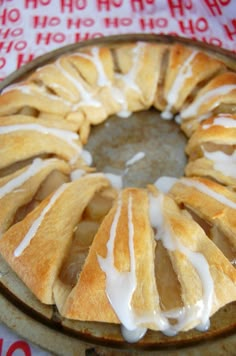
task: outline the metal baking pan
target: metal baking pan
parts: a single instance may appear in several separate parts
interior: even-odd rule
[[[15,332],[44,349],[59,355],[126,355],[130,354],[181,355],[234,355],[236,348],[236,303],[232,303],[223,308],[211,318],[211,326],[209,330],[203,333],[194,330],[179,334],[173,337],[168,337],[159,332],[148,331],[144,338],[136,344],[130,344],[124,341],[121,335],[119,326],[108,324],[72,321],[61,318],[54,307],[44,305],[37,301],[0,256],[0,320]],[[183,173],[186,160],[184,149],[187,139],[174,121],[165,121],[160,119],[160,113],[155,110],[151,109],[144,112],[133,113],[128,119],[122,119],[114,116],[104,123],[93,128],[86,148],[91,152],[98,171],[118,173],[124,172],[126,161],[139,151],[146,151],[146,158],[131,167],[125,174],[124,181],[126,186],[144,186],[155,181],[159,176],[167,175],[180,177]],[[66,46],[35,59],[7,77],[0,85],[0,91],[5,87],[24,78],[37,68],[54,60],[63,54],[72,52],[86,46],[95,45],[111,45],[133,41],[140,41],[171,43],[182,43],[188,46],[193,46],[225,61],[230,68],[236,70],[236,56],[230,52],[202,43],[177,37],[143,34],[106,37]],[[103,148],[98,150],[101,145],[103,141]]]

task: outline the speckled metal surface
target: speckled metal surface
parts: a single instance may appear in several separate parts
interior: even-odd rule
[[[181,333],[174,337],[168,337],[158,332],[149,331],[144,338],[138,344],[128,344],[123,340],[118,326],[95,323],[83,323],[62,319],[53,307],[40,304],[0,257],[0,320],[13,330],[39,346],[58,355],[144,355],[148,354],[167,355],[234,355],[236,348],[236,303],[223,307],[211,320],[211,327],[208,332],[202,333],[194,330],[186,333]],[[106,122],[94,128],[86,148],[92,153],[98,171],[110,172],[122,175],[125,186],[144,186],[155,181],[159,176],[167,175],[180,177],[183,173],[186,160],[184,149],[187,140],[175,122],[160,120],[159,113],[154,110],[136,113],[127,119],[112,117]],[[85,45],[80,43],[53,52],[34,61],[9,77],[0,85],[0,89],[25,75],[31,71],[53,59],[57,56]],[[119,41],[139,40],[176,41],[177,39],[160,36],[133,36],[115,38]],[[128,168],[126,162],[138,152],[145,152],[145,157]],[[113,38],[94,41],[88,43],[112,43]],[[230,65],[235,67],[235,57],[229,56]],[[225,52],[215,53],[220,56],[224,56]],[[200,45],[203,49],[208,50],[208,46]],[[185,43],[192,44],[188,41],[181,40]]]

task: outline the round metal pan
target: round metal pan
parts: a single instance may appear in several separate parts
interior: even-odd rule
[[[148,331],[145,337],[139,343],[131,344],[124,341],[121,335],[119,326],[99,323],[79,322],[63,319],[54,307],[43,305],[39,303],[0,256],[0,320],[15,332],[44,349],[58,355],[124,355],[129,354],[182,355],[234,355],[236,348],[236,303],[232,303],[223,308],[211,318],[211,326],[209,330],[203,333],[194,330],[179,334],[173,337],[168,337],[159,332]],[[128,120],[123,120],[114,116],[109,120],[109,124],[103,123],[93,129],[87,146],[94,158],[98,171],[109,171],[120,172],[124,167],[124,162],[138,150],[150,152],[149,159],[143,160],[132,169],[127,177],[125,184],[143,186],[156,180],[158,176],[167,175],[181,176],[186,162],[184,151],[186,139],[176,123],[159,120],[159,113],[151,109],[147,111],[133,114]],[[86,46],[95,45],[113,45],[133,41],[141,41],[171,43],[182,43],[186,45],[195,47],[225,61],[230,68],[236,71],[236,56],[230,52],[213,46],[182,38],[157,35],[136,34],[106,37],[66,46],[46,54],[32,61],[7,77],[0,85],[0,91],[7,86],[15,82],[20,81],[36,69],[54,60],[63,54],[72,52]],[[103,153],[97,153],[101,141],[104,146]],[[117,161],[117,151],[122,158]],[[116,166],[110,167],[114,161],[118,162]]]

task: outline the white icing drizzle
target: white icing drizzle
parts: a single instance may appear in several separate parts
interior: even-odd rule
[[[71,182],[72,181],[76,180],[80,178],[87,173],[83,170],[81,169],[77,169],[73,171],[70,173]]]
[[[73,105],[73,110],[75,110],[79,107],[86,105],[90,106],[101,107],[101,103],[93,98],[91,93],[87,90],[84,87],[79,81],[80,80],[76,80],[70,73],[66,71],[60,63],[60,59],[58,59],[55,63],[55,64],[65,77],[75,86],[79,93],[81,97],[81,101],[77,104]]]
[[[110,173],[104,173],[105,177],[109,180],[112,186],[113,187],[119,190],[122,189],[123,185],[123,183],[122,176]]]
[[[130,272],[119,272],[114,265],[114,249],[117,227],[121,212],[122,206],[122,202],[121,197],[119,197],[116,211],[110,232],[110,236],[107,245],[107,256],[104,258],[98,255],[98,261],[102,270],[103,270],[106,275],[106,292],[109,300],[121,323],[129,330],[135,330],[137,326],[134,320],[134,315],[131,306],[132,295],[136,287],[136,281],[134,247],[133,243],[134,229],[132,219],[132,198],[130,195],[128,202],[128,219],[129,239],[130,263]]]
[[[236,128],[236,120],[233,119],[226,116],[219,116],[221,117],[216,117],[211,124],[203,124],[202,127],[204,129],[208,129],[213,126],[221,126],[227,128]]]
[[[146,333],[147,329],[142,327],[139,327],[133,330],[131,330],[127,329],[122,323],[121,328],[121,332],[123,337],[126,341],[130,343],[134,343],[138,341],[143,338],[143,337]]]
[[[171,105],[168,105],[162,113],[161,111],[160,117],[164,120],[172,120],[174,115],[171,111]]]
[[[91,154],[88,150],[82,149],[80,153],[81,156],[85,163],[89,166],[92,164],[93,160],[93,158]]]
[[[233,201],[229,199],[223,195],[214,191],[201,182],[196,181],[188,178],[181,178],[180,181],[183,184],[187,186],[192,187],[203,193],[216,200],[220,203],[229,207],[233,209],[236,209],[236,202]]]
[[[162,331],[167,335],[171,336],[182,330],[190,323],[195,320],[200,320],[200,328],[205,329],[209,326],[209,319],[212,307],[214,291],[214,284],[209,270],[209,266],[207,261],[203,254],[192,251],[181,243],[175,232],[166,219],[163,212],[164,195],[160,193],[158,197],[150,196],[150,219],[152,227],[157,228],[157,233],[155,237],[157,240],[161,240],[165,248],[170,251],[180,251],[192,264],[196,270],[202,283],[203,291],[202,299],[198,301],[195,305],[191,305],[164,312],[160,312],[162,318],[166,318],[166,323],[165,327]],[[176,324],[172,325],[168,319],[176,319]]]
[[[181,115],[180,113],[182,119],[192,117],[196,115],[198,110],[202,104],[209,101],[210,100],[219,96],[225,95],[229,93],[231,91],[236,89],[236,85],[230,84],[228,85],[223,85],[217,88],[211,90],[203,94],[193,101],[194,102],[181,111]],[[216,106],[219,102],[219,100],[218,99],[216,103],[215,101],[212,106]]]
[[[36,158],[28,168],[22,173],[16,177],[7,182],[5,185],[0,187],[0,199],[2,198],[13,191],[17,188],[24,184],[26,181],[36,174],[41,170],[50,164],[54,159],[46,160],[45,161],[39,158]]]
[[[108,78],[104,70],[104,68],[100,59],[99,54],[99,50],[97,47],[93,47],[91,51],[92,52],[92,56],[85,53],[76,53],[75,55],[89,60],[92,61],[97,70],[98,77],[97,82],[98,86],[102,87],[105,86],[110,89],[110,91],[113,97],[116,101],[120,105],[122,109],[117,115],[121,117],[125,118],[131,115],[131,111],[128,111],[128,106],[126,98],[124,92],[118,88],[113,86],[111,82]]]
[[[140,89],[136,82],[136,79],[140,61],[141,53],[142,55],[142,50],[145,46],[145,43],[143,42],[139,42],[132,50],[132,57],[133,61],[132,66],[128,73],[124,74],[120,74],[116,73],[116,76],[121,79],[126,84],[128,88],[131,88],[136,91],[140,93]]]
[[[60,187],[52,196],[49,202],[43,210],[39,216],[33,223],[27,233],[22,240],[16,249],[15,248],[14,255],[15,257],[19,257],[23,252],[29,245],[32,239],[33,239],[37,232],[40,227],[41,223],[42,223],[45,216],[55,203],[68,186],[68,183],[60,186]]]
[[[117,117],[118,116],[122,118],[126,118],[128,117],[133,113],[128,110],[128,105],[125,94],[123,91],[116,87],[110,87],[112,95],[121,107],[122,109],[117,113]]]
[[[178,181],[178,179],[174,177],[163,176],[159,178],[154,182],[154,184],[157,188],[159,190],[163,193],[168,193],[176,182]]]
[[[132,50],[133,57],[132,55],[132,57],[133,61],[132,66],[128,73],[124,74],[115,73],[114,76],[118,79],[122,80],[124,82],[128,89],[132,89],[137,92],[140,93],[142,92],[136,82],[137,73],[140,61],[140,57],[142,53],[142,49],[146,46],[144,42],[139,42]],[[112,87],[111,90],[113,94],[114,97],[121,106],[122,110],[116,114],[120,117],[125,118],[129,117],[132,113],[128,110],[128,105],[126,97],[123,91],[116,87]]]
[[[161,114],[162,119],[171,119],[173,118],[173,114],[171,111],[172,108],[175,104],[178,98],[179,91],[181,90],[184,84],[186,79],[192,76],[192,68],[191,64],[198,53],[198,51],[194,50],[180,68],[171,88],[170,89],[168,93],[166,98],[167,102],[167,105],[165,109]]]
[[[116,101],[121,107],[122,109],[117,115],[120,117],[125,118],[130,116],[132,112],[128,111],[128,106],[126,98],[124,92],[117,87],[114,87],[109,79],[105,73],[104,68],[100,59],[99,54],[99,50],[97,47],[93,47],[91,51],[92,52],[92,56],[84,53],[77,53],[76,55],[87,59],[93,62],[93,63],[97,70],[98,77],[97,82],[98,86],[102,87],[105,86],[110,89],[110,91],[113,97]],[[115,74],[115,76],[120,78],[119,74]]]
[[[102,87],[105,86],[110,86],[110,81],[105,73],[104,68],[100,59],[99,54],[99,48],[97,47],[93,47],[91,50],[91,55],[84,53],[78,53],[80,52],[73,54],[76,56],[78,56],[89,60],[93,63],[96,68],[98,77],[97,82],[98,86]]]
[[[134,230],[132,212],[132,196],[130,195],[128,199],[128,227],[129,237],[130,267],[129,272],[119,272],[114,265],[114,249],[117,227],[121,212],[122,204],[121,196],[119,196],[116,212],[111,226],[109,239],[107,243],[107,255],[105,259],[98,255],[98,261],[101,268],[106,273],[106,292],[109,300],[113,308],[122,324],[122,333],[125,339],[129,342],[136,342],[145,334],[146,328],[142,326],[154,320],[157,326],[162,330],[165,325],[165,321],[161,316],[157,316],[154,310],[150,313],[144,313],[143,315],[137,316],[131,305],[132,296],[136,288],[136,271],[134,247],[133,236],[134,238]]]
[[[2,94],[4,94],[13,90],[17,90],[27,95],[34,95],[33,91],[35,90],[37,92],[41,95],[53,101],[59,101],[63,102],[63,104],[69,107],[71,107],[71,103],[68,101],[60,97],[61,96],[54,95],[46,91],[44,87],[36,86],[36,85],[32,87],[29,85],[22,83],[18,83],[11,85],[6,88],[2,91]],[[65,91],[65,88],[62,88],[62,90],[64,89]]]
[[[50,85],[50,87],[56,91],[59,89],[62,92],[68,96],[73,100],[76,100],[77,98],[76,94],[74,93],[69,89],[65,86],[63,86],[55,82],[51,82]],[[66,101],[65,98],[64,100]]]
[[[204,150],[204,156],[208,159],[214,162],[214,170],[219,171],[225,175],[231,177],[236,178],[236,151],[235,151],[230,155],[228,155],[221,151],[209,152]]]
[[[19,131],[34,131],[39,132],[42,134],[48,135],[52,135],[57,137],[64,141],[74,149],[77,153],[76,157],[72,159],[72,161],[76,161],[76,160],[81,153],[81,147],[73,140],[77,140],[79,139],[79,135],[77,133],[66,130],[55,128],[48,127],[35,123],[30,123],[26,124],[20,124],[5,126],[1,126],[0,129],[0,135],[8,134],[11,133]]]
[[[20,83],[15,83],[8,86],[2,90],[1,94],[5,94],[13,90],[18,90],[22,92],[23,93],[27,94],[31,94],[31,92],[30,87],[23,83],[19,82]]]
[[[143,152],[139,152],[137,153],[130,159],[126,162],[126,166],[130,166],[134,164],[145,157],[146,154]]]

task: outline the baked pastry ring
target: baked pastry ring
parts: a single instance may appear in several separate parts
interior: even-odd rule
[[[196,327],[207,329],[210,316],[224,305],[236,300],[236,237],[235,155],[236,137],[235,133],[236,74],[227,62],[192,47],[178,44],[134,42],[107,46],[91,46],[74,53],[69,53],[36,70],[21,82],[6,88],[0,97],[0,206],[7,206],[0,212],[0,253],[36,297],[43,303],[54,304],[65,318],[124,324],[124,332],[137,330],[140,338],[148,328],[171,335]],[[115,187],[104,173],[91,173],[91,157],[83,148],[89,137],[91,126],[99,124],[113,114],[126,117],[132,112],[149,109],[152,105],[162,112],[163,119],[169,119],[178,114],[176,120],[189,139],[186,149],[189,159],[185,174],[191,178],[179,178],[165,194],[153,187],[124,189]],[[233,168],[226,170],[219,169],[219,156],[229,162]],[[117,297],[117,287],[122,294],[122,304]]]

